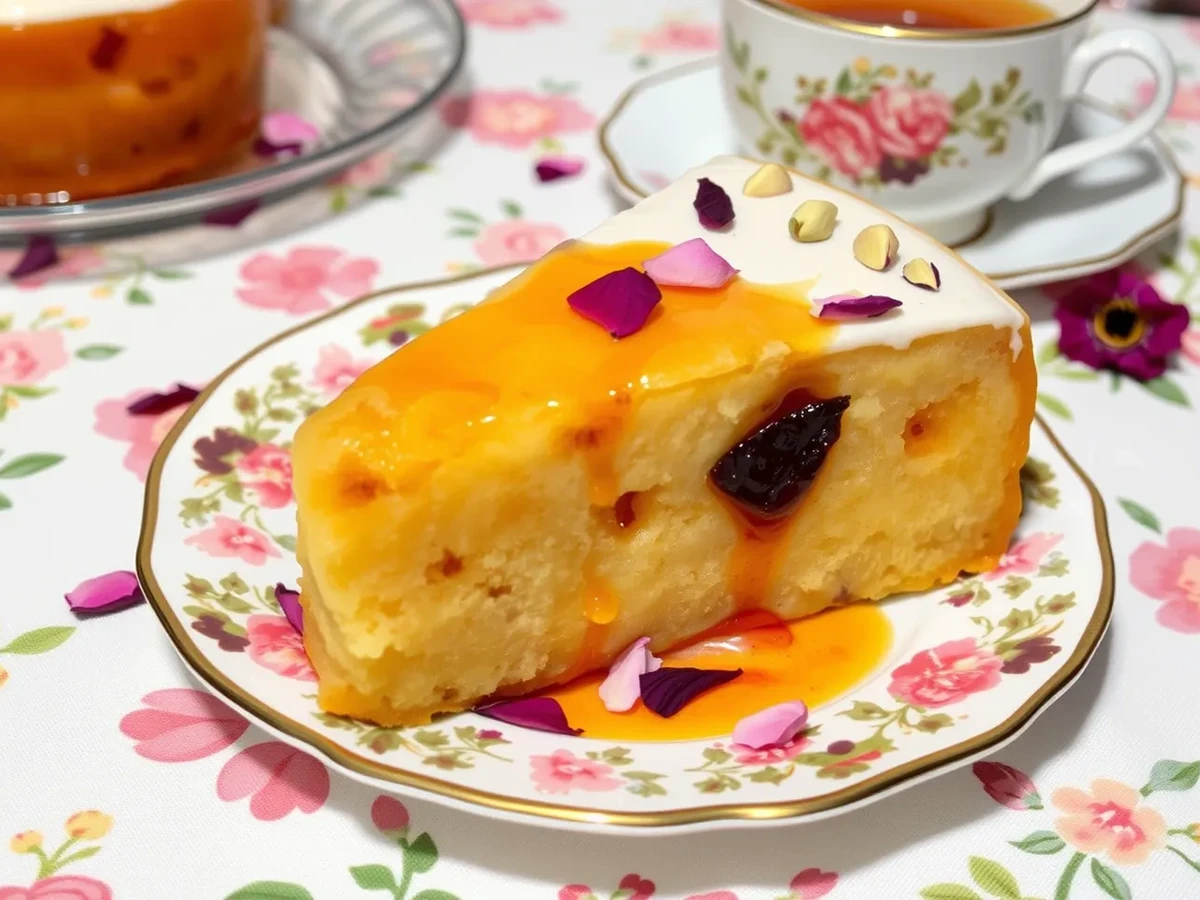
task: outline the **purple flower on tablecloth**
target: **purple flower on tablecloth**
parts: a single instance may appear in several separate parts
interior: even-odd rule
[[[314,758],[279,741],[270,741],[250,746],[231,758],[222,768],[217,781],[217,794],[220,799],[230,802],[250,797],[250,814],[262,821],[273,821],[283,818],[296,809],[308,815],[321,808],[329,796],[330,781],[327,769]]]
[[[1112,369],[1142,380],[1157,378],[1166,371],[1169,356],[1180,349],[1183,334],[1191,319],[1186,307],[1163,300],[1153,286],[1128,269],[1118,269],[1088,277],[1058,300],[1055,316],[1060,325],[1059,350],[1065,356],[1095,369]]]

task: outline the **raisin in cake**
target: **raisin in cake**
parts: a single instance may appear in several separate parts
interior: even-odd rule
[[[676,644],[742,610],[761,608],[791,619],[840,603],[924,590],[997,564],[1021,512],[1019,474],[1027,449],[1036,389],[1027,318],[1014,303],[942,246],[866,202],[794,174],[764,179],[756,162],[724,156],[707,163],[577,241],[557,248],[480,304],[412,341],[369,371],[299,429],[293,450],[307,647],[319,676],[323,709],[387,724],[413,724],[492,696],[527,692],[606,665],[634,639],[648,634],[656,651]],[[639,329],[619,339],[567,300],[583,287],[698,237],[739,272],[719,288],[659,286],[661,298]],[[817,314],[823,300],[844,295],[893,298],[899,305],[871,318],[840,320]],[[725,226],[697,213],[699,180],[724,189],[735,217]],[[837,205],[832,235],[808,205],[809,226],[789,221],[811,199]]]

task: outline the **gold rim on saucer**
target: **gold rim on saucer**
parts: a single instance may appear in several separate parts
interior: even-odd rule
[[[1065,665],[1027,699],[1008,719],[985,733],[894,768],[852,786],[803,800],[745,804],[731,804],[640,813],[605,811],[511,798],[417,773],[399,770],[347,750],[309,727],[278,712],[250,694],[220,671],[200,650],[172,608],[153,570],[153,550],[162,475],[167,459],[186,427],[219,387],[251,359],[285,339],[376,299],[510,271],[514,274],[524,266],[507,266],[382,290],[357,299],[278,334],[245,354],[212,380],[177,421],[156,452],[148,474],[136,563],[139,578],[150,604],[186,665],[211,689],[276,732],[302,742],[350,772],[505,812],[584,824],[651,828],[724,820],[774,820],[810,815],[866,800],[897,785],[963,759],[984,753],[990,748],[1017,735],[1048,704],[1071,685],[1096,650],[1111,618],[1113,602],[1113,568],[1104,503],[1098,490],[1039,415],[1036,422],[1091,496],[1096,541],[1103,572],[1097,606]]]
[[[1072,14],[1033,24],[1006,28],[984,29],[942,29],[912,28],[872,24],[852,21],[801,7],[783,0],[745,0],[815,24],[853,33],[892,39],[937,40],[984,40],[1025,36],[1068,25],[1083,18],[1099,5],[1100,0],[1091,0],[1084,7]]]

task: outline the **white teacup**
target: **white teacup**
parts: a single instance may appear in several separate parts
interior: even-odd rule
[[[1049,22],[1001,31],[945,31],[859,24],[811,12],[781,0],[723,0],[725,37],[720,60],[726,100],[745,154],[785,163],[805,173],[851,188],[950,244],[968,239],[983,227],[989,206],[1002,198],[1024,200],[1050,180],[1140,141],[1165,117],[1175,92],[1175,69],[1171,54],[1157,37],[1141,30],[1121,29],[1085,38],[1096,0],[1041,0],[1057,16]],[[1158,83],[1153,101],[1130,122],[1112,133],[1052,149],[1070,100],[1079,94],[1096,64],[1115,55],[1133,55],[1148,64]]]

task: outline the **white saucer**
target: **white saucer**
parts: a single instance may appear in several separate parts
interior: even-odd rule
[[[1166,144],[1154,136],[1136,146],[1050,183],[1033,198],[1022,203],[1002,202],[993,208],[989,225],[978,237],[957,247],[961,256],[1004,288],[1011,289],[1066,279],[1108,269],[1125,262],[1173,230],[1181,219],[1185,180]],[[665,185],[689,168],[718,155],[738,152],[738,143],[722,104],[719,68],[714,57],[663,71],[638,81],[625,92],[602,123],[599,134],[601,150],[612,170],[618,193],[632,203]],[[1088,98],[1075,104],[1069,112],[1062,141],[1114,131],[1123,123],[1117,113]]]

